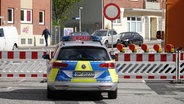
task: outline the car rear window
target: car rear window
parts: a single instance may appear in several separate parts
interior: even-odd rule
[[[96,36],[106,36],[107,32],[108,31],[96,31],[91,35]]]
[[[57,60],[80,60],[84,61],[82,60],[86,61],[88,60],[91,61],[105,61],[110,60],[110,58],[106,50],[106,49],[99,47],[83,46],[79,47],[81,46],[74,46],[70,47],[65,47],[61,48],[57,57]]]

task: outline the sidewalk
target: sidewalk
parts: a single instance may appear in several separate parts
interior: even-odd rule
[[[161,44],[162,40],[144,40],[144,43],[147,44]]]
[[[20,46],[18,50],[24,50],[27,49],[25,50],[29,49],[27,50],[31,49],[29,50],[36,49],[46,50],[49,49],[55,49],[56,45],[49,45],[48,47],[44,46]],[[144,40],[143,43],[145,44],[152,45],[157,44],[161,44],[162,40]]]

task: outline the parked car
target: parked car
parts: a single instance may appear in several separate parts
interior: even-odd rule
[[[70,36],[89,36],[89,33],[85,32],[73,32],[68,35]]]
[[[129,46],[131,44],[135,44],[141,46],[143,43],[143,38],[139,33],[135,32],[123,32],[119,34],[120,36],[120,43],[124,44],[124,46]]]
[[[0,50],[14,50],[18,48],[18,33],[16,27],[12,26],[0,26]]]
[[[118,35],[116,31],[111,29],[99,29],[101,30],[97,30],[91,35],[93,36],[97,36],[101,37],[102,41],[101,39],[102,44],[105,44],[107,48],[108,47],[112,46],[113,45],[111,44],[116,45],[119,43],[120,39],[120,35]],[[113,40],[112,42],[112,38],[113,36]]]

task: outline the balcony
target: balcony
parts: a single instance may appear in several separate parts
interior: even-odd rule
[[[145,9],[149,9],[160,10],[160,3],[156,0],[145,0],[144,10]]]

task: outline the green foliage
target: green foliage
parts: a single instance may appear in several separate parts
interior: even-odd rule
[[[52,15],[53,19],[52,17],[53,21],[53,25],[57,25],[61,26],[63,24],[65,24],[63,23],[67,20],[67,16],[71,13],[70,9],[71,11],[71,8],[73,8],[75,3],[77,3],[81,1],[82,0],[52,0]]]

